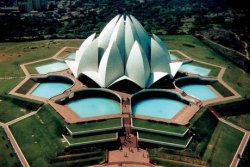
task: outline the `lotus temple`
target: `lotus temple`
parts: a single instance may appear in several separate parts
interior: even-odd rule
[[[63,119],[66,123],[65,130],[62,134],[62,139],[66,144],[65,148],[75,148],[108,144],[113,147],[107,153],[107,163],[132,162],[151,165],[147,153],[147,148],[163,146],[175,149],[184,149],[188,147],[196,133],[192,131],[190,122],[200,108],[209,108],[209,104],[231,98],[239,97],[239,94],[226,84],[222,79],[224,71],[221,67],[211,64],[194,60],[179,50],[170,50],[164,41],[160,37],[153,34],[148,34],[138,20],[131,15],[116,15],[103,29],[99,34],[94,33],[84,40],[79,48],[65,47],[52,57],[47,59],[22,64],[21,68],[27,76],[9,93],[18,96],[40,101],[51,106]],[[224,97],[215,85],[219,85],[228,90],[232,95],[228,97]],[[132,159],[129,154],[135,154]],[[216,75],[212,75],[215,71]]]

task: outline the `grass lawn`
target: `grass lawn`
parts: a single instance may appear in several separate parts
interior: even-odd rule
[[[185,59],[186,57],[179,53],[174,51],[171,51],[170,53],[177,57],[179,59]]]
[[[22,166],[16,154],[15,153],[14,149],[12,147],[10,142],[9,142],[7,137],[5,133],[3,128],[0,127],[0,158],[0,166],[3,167],[11,167],[16,166],[20,167]]]
[[[31,79],[30,79],[24,83],[16,92],[21,94],[25,94],[29,92],[32,87],[37,83]]]
[[[0,98],[0,122],[7,122],[24,115],[30,112],[31,111],[27,109],[18,105],[13,104],[11,101],[3,100],[5,99]]]
[[[220,83],[221,82],[215,81],[217,82],[214,82],[211,84],[215,90],[219,92],[223,97],[227,97],[235,95],[231,92]]]
[[[22,70],[21,71],[19,65],[23,63],[31,62],[32,61],[50,57],[57,53],[59,50],[66,46],[71,47],[79,47],[83,40],[79,40],[77,39],[71,40],[68,39],[64,40],[46,40],[31,42],[10,42],[0,43],[0,77],[13,76],[24,76],[24,74]]]
[[[167,136],[165,135],[155,134],[144,132],[139,132],[139,139],[140,137],[139,141],[141,139],[145,139],[150,140],[157,141],[161,142],[174,144],[185,145],[187,144],[190,138],[191,137],[178,138],[180,137]]]
[[[5,96],[11,89],[17,85],[17,83],[21,81],[21,79],[11,79],[9,80],[0,80],[0,122],[7,122],[12,120],[16,118],[24,115],[31,111],[29,110],[31,109],[27,109],[24,105],[20,105],[13,103],[13,101],[9,99]]]
[[[21,82],[22,79],[10,79],[6,80],[0,80],[0,95],[3,95],[9,93],[11,90],[12,89],[20,82]]]
[[[192,141],[189,146],[189,150],[190,149],[198,156],[202,156],[205,151],[205,150],[210,139],[218,122],[218,121],[211,112],[203,108],[202,109],[201,108],[192,120],[191,120],[190,124],[190,128],[193,132],[195,135]]]
[[[14,124],[10,127],[12,132],[23,152],[27,160],[31,166],[41,166],[46,167],[51,165],[48,163],[48,159],[56,156],[56,153],[64,149],[64,144],[61,139],[61,135],[65,121],[64,123],[63,119],[49,106],[44,106],[38,113],[37,115],[28,118],[24,120]]]
[[[250,120],[249,122],[250,118],[250,113],[247,113],[243,114],[234,116],[226,117],[226,121],[227,120],[249,131],[250,131]]]
[[[49,64],[59,62],[61,62],[53,59],[49,59],[51,60],[47,60],[31,64],[27,65],[26,66],[26,67],[29,72],[29,73],[34,74],[39,74],[37,70],[36,71],[36,67]]]
[[[72,132],[87,131],[94,130],[105,129],[109,128],[108,129],[116,127],[121,127],[122,125],[121,118],[116,118],[118,119],[112,119],[100,121],[92,122],[88,122],[80,124],[72,124],[67,126]]]
[[[223,66],[227,68],[227,69],[223,77],[224,81],[225,81],[244,97],[250,97],[250,74],[247,73],[222,56],[218,54],[210,48],[205,45],[200,41],[196,38],[191,35],[171,35],[164,37],[166,41],[166,42],[170,49],[176,49],[181,51],[186,54],[192,58],[217,65]]]
[[[156,165],[171,167],[195,167],[195,165],[193,165],[181,162],[164,159],[160,158],[153,157],[155,158],[151,158],[151,162],[158,164]]]
[[[218,111],[221,116],[223,116],[223,118],[241,127],[247,130],[250,130],[250,109],[249,111],[250,105],[250,99],[240,99],[238,100],[232,100],[228,102],[224,102],[214,105],[215,110]]]
[[[203,157],[204,160],[208,161],[211,166],[229,167],[227,166],[229,166],[236,151],[241,141],[243,136],[242,132],[226,124],[220,122],[216,128],[210,140],[206,150]]]
[[[156,130],[166,132],[171,132],[176,133],[183,134],[188,128],[184,126],[177,126],[169,124],[157,122],[155,122],[139,119],[133,119],[133,128],[137,129],[135,128],[139,127],[140,128],[145,128],[151,130],[149,129]]]
[[[114,132],[110,133],[106,133],[98,134],[94,134],[86,136],[77,137],[65,136],[70,143],[71,144],[81,143],[88,142],[96,141],[101,140],[111,139],[116,138],[116,133]]]

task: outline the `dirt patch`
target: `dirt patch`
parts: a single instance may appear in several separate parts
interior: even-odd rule
[[[7,53],[0,53],[0,62],[7,61],[14,58],[13,54]]]

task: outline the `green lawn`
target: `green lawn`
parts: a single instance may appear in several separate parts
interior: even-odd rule
[[[146,139],[156,141],[167,143],[176,144],[182,145],[186,145],[188,142],[190,138],[191,137],[185,137],[183,138],[170,136],[155,134],[144,132],[139,132],[139,137],[140,139],[138,140],[142,139]]]
[[[214,105],[215,110],[218,111],[221,116],[223,116],[223,118],[241,127],[247,130],[250,130],[250,109],[249,111],[250,105],[250,99],[236,99],[238,100],[233,100],[226,102],[224,102]]]
[[[116,138],[116,133],[114,132],[110,133],[106,133],[98,134],[94,134],[86,136],[77,137],[65,136],[70,143],[71,144],[82,143],[95,141],[102,140],[111,139]]]
[[[250,74],[247,73],[222,56],[218,54],[210,48],[205,45],[200,41],[196,38],[190,35],[171,35],[165,37],[167,45],[168,45],[170,49],[176,49],[181,51],[189,56],[194,59],[199,60],[217,65],[224,66],[222,67],[227,67],[227,69],[223,77],[224,80],[238,92],[244,97],[250,97]],[[194,47],[191,47],[185,44],[189,44],[193,46]]]
[[[151,129],[154,130],[158,130],[158,131],[174,133],[183,134],[188,128],[184,126],[180,126],[168,124],[165,123],[155,122],[139,119],[133,119],[133,128],[137,129],[135,128],[139,127],[137,128],[145,128],[151,130]]]
[[[22,103],[22,105],[16,104],[18,103],[13,103],[12,99],[10,99],[4,94],[7,94],[12,88],[16,86],[17,83],[21,81],[21,79],[11,79],[9,80],[0,80],[0,122],[7,122],[12,120],[16,118],[24,115],[31,111],[31,110],[24,105],[23,104],[25,103]]]
[[[25,108],[14,104],[10,101],[3,100],[0,96],[0,122],[7,122],[24,115],[30,112],[31,111]]]
[[[220,82],[216,81],[217,82],[214,82],[211,84],[215,90],[219,92],[223,97],[227,97],[235,95],[234,94],[222,85]]]
[[[0,166],[3,167],[11,167],[16,166],[20,167],[22,166],[14,150],[5,133],[3,128],[0,127],[0,158]]]
[[[18,89],[17,90],[16,92],[21,94],[25,94],[29,92],[32,87],[37,83],[31,79],[30,79],[27,81]]]
[[[250,113],[243,113],[245,114],[238,115],[227,117],[226,116],[226,120],[235,124],[249,131],[250,131]]]
[[[189,146],[189,150],[190,149],[198,156],[202,156],[205,151],[205,150],[210,139],[218,122],[218,121],[214,115],[209,111],[205,109],[201,108],[195,116],[191,121],[190,124],[190,128],[193,132],[195,135],[192,141]]]
[[[210,165],[213,166],[227,167],[229,166],[236,151],[240,143],[243,136],[242,132],[226,124],[220,122],[216,128],[210,140],[206,150],[203,157],[204,160],[209,162]]]
[[[181,162],[175,161],[173,161],[166,159],[154,157],[155,158],[150,158],[151,160],[151,162],[158,164],[156,165],[171,167],[195,167],[195,165],[193,165]]]
[[[28,118],[24,120],[14,124],[10,127],[12,132],[23,152],[27,160],[31,166],[44,166],[42,167],[50,166],[47,159],[55,157],[56,153],[63,150],[66,143],[62,143],[61,136],[63,129],[64,123],[65,123],[61,117],[49,106],[44,106],[42,110],[39,111],[37,115]]]
[[[9,93],[11,90],[12,89],[20,82],[21,82],[22,79],[10,79],[6,80],[0,80],[0,95],[3,95]]]
[[[185,59],[186,57],[179,53],[174,51],[171,51],[170,53],[177,57],[179,59]]]
[[[0,53],[5,55],[6,59],[2,61],[0,61],[0,77],[11,76],[24,76],[24,74],[22,70],[21,71],[19,65],[23,63],[31,62],[32,61],[50,57],[57,53],[59,50],[66,46],[71,47],[79,47],[83,40],[71,40],[65,39],[67,40],[47,40],[31,42],[12,42],[0,43]]]
[[[100,121],[93,122],[89,122],[78,124],[72,124],[67,126],[69,130],[70,129],[73,132],[77,132],[82,131],[80,132],[95,130],[106,129],[110,129],[116,127],[121,127],[122,125],[121,118],[116,118],[118,119],[112,119]]]

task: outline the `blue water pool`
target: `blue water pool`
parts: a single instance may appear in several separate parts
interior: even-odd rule
[[[216,98],[219,96],[207,85],[201,84],[191,84],[189,85],[185,85],[179,88],[181,89],[187,93],[187,94],[197,98],[201,100],[206,100]]]
[[[69,59],[75,59],[76,53],[71,53],[66,57]]]
[[[90,117],[107,115],[114,114],[119,114],[121,111],[119,103],[111,99],[100,97],[88,97],[90,98],[86,98],[69,101],[66,105],[73,111],[78,115],[83,118]]]
[[[170,59],[173,60],[178,60],[179,59],[176,55],[172,54],[170,54]]]
[[[62,93],[67,89],[71,87],[71,84],[58,82],[42,82],[44,83],[40,83],[34,90],[31,94],[35,96],[43,97],[46,98],[50,98],[54,96]]]
[[[166,98],[154,98],[150,99],[147,99],[140,101],[134,105],[132,106],[132,110],[133,114],[145,115],[146,116],[162,118],[166,119],[170,119],[174,117],[182,108],[186,106],[185,104],[179,101]]]
[[[208,76],[209,72],[210,74],[211,69],[210,69],[203,67],[198,66],[190,64],[183,64],[179,70],[185,72],[196,74],[198,74],[202,76]]]
[[[67,64],[64,62],[54,62],[56,63],[51,63],[49,64],[36,67],[36,71],[37,70],[39,74],[46,74],[50,72],[53,72],[65,70],[68,68]]]

